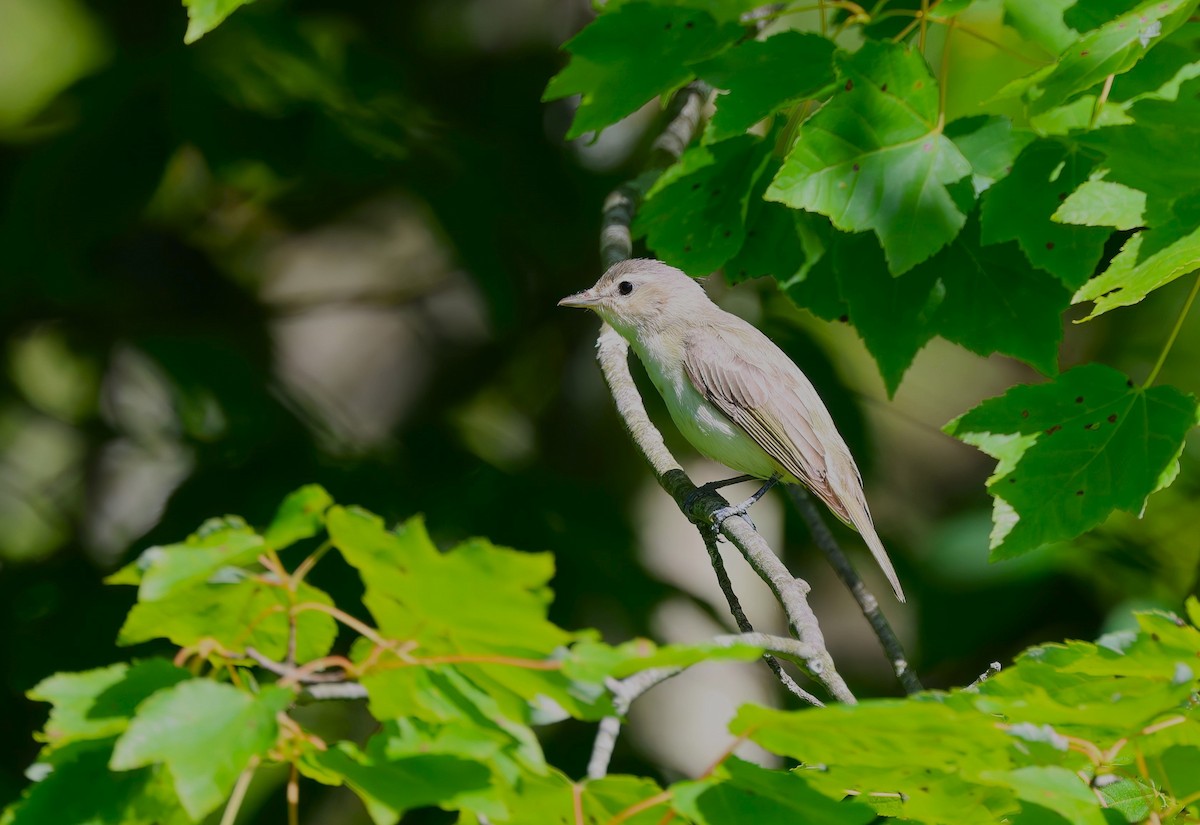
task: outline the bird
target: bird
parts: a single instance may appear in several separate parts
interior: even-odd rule
[[[628,341],[666,404],[674,424],[700,453],[744,475],[703,485],[699,490],[711,490],[754,478],[767,482],[747,501],[712,514],[716,525],[733,516],[746,516],[746,510],[777,482],[802,485],[813,492],[839,519],[858,531],[901,602],[906,601],[899,579],[872,522],[858,467],[821,398],[799,367],[757,327],[715,305],[699,282],[678,269],[657,260],[634,258],[613,264],[592,287],[562,299],[558,306],[591,309]]]

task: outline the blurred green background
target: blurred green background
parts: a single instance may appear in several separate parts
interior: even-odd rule
[[[651,106],[590,143],[563,144],[571,107],[539,103],[546,81],[563,63],[557,47],[591,17],[583,0],[257,0],[193,46],[184,46],[185,10],[163,0],[0,0],[0,316],[4,319],[0,410],[0,805],[19,794],[46,710],[23,693],[48,673],[94,667],[128,656],[113,641],[134,595],[101,579],[146,546],[181,539],[208,516],[235,512],[261,525],[286,492],[310,481],[394,520],[422,511],[439,543],[474,535],[558,556],[554,619],[567,627],[597,626],[607,638],[704,636],[726,622],[701,543],[652,480],[617,419],[591,355],[597,321],[554,303],[598,277],[597,231],[603,195],[636,171],[659,113]],[[1145,520],[1117,516],[1093,535],[1007,563],[987,564],[989,460],[938,431],[947,420],[1033,373],[1003,358],[981,359],[938,341],[922,352],[895,399],[889,399],[853,329],[811,319],[762,281],[729,290],[712,278],[709,291],[728,308],[760,323],[795,356],[824,394],[862,466],[876,519],[911,597],[908,607],[886,604],[927,686],[961,685],[1030,644],[1119,628],[1137,606],[1175,606],[1195,588],[1200,539],[1193,514],[1200,489],[1200,449],[1192,438],[1178,483],[1152,499]],[[802,523],[777,498],[764,504],[758,521],[795,571],[808,578],[834,655],[861,696],[899,692],[860,615],[809,546]],[[1067,330],[1063,366],[1094,359],[1144,377],[1191,283],[1186,278],[1134,307]],[[690,768],[690,727],[745,700],[783,702],[765,678],[730,675],[725,699],[682,707],[656,735],[623,737],[613,768],[674,777]],[[569,722],[546,731],[548,758],[569,773],[582,774],[592,729]],[[1200,339],[1195,321],[1186,327],[1161,379],[1195,392]],[[651,396],[649,407],[699,482],[721,474],[695,459]],[[989,84],[987,44],[962,39],[952,59]],[[358,804],[333,792],[311,821],[362,821]],[[355,596],[350,571],[323,564],[316,580],[343,603]],[[770,595],[739,572],[750,615],[771,630]],[[260,821],[283,821],[283,805],[265,805]]]

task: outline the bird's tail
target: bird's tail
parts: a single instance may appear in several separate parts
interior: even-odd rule
[[[877,563],[892,587],[897,598],[902,603],[907,602],[897,575],[888,555],[874,528],[873,523],[868,512],[863,520],[855,520],[854,526],[862,536]]]
[[[836,490],[831,486],[813,489],[836,516],[859,532],[901,603],[905,603],[906,599],[892,563],[876,531],[861,488],[848,483],[840,490]]]

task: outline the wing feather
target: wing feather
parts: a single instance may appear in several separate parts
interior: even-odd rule
[[[813,491],[838,517],[861,534],[900,600],[905,601],[896,573],[873,526],[862,487],[861,475],[824,405],[809,382],[784,353],[757,330],[747,325],[745,330],[707,325],[686,339],[683,352],[684,370],[696,390],[728,419],[747,433],[782,469]],[[762,356],[758,363],[744,356],[748,350]]]

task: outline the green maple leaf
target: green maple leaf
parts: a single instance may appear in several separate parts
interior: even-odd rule
[[[468,796],[488,790],[492,775],[483,764],[448,754],[415,754],[392,759],[365,754],[351,742],[341,742],[328,750],[313,752],[306,761],[309,767],[320,768],[327,783],[335,778],[350,787],[363,801],[376,825],[395,825],[408,810],[436,805],[458,807]]]
[[[695,76],[690,64],[708,57],[741,37],[745,30],[735,22],[719,22],[706,12],[695,8],[653,5],[642,2],[628,2],[603,12],[590,24],[563,46],[572,56],[567,66],[550,80],[543,97],[546,102],[578,94],[581,101],[567,135],[571,139],[612,124],[636,110],[654,97],[679,87]]]
[[[1051,217],[1055,222],[1086,226],[1102,226],[1125,230],[1135,229],[1144,225],[1144,215],[1146,204],[1146,193],[1115,182],[1104,180],[1088,180],[1068,196]]]
[[[1056,372],[1058,345],[1062,337],[1061,314],[1070,302],[1070,293],[1051,275],[1029,267],[1015,244],[980,247],[978,219],[973,215],[964,229],[943,251],[896,279],[888,275],[878,245],[868,235],[837,237],[828,264],[819,263],[807,274],[818,286],[827,266],[837,273],[838,294],[848,307],[848,315],[876,361],[889,393],[894,393],[918,351],[936,335],[983,355],[999,352],[1022,360],[1048,374]]]
[[[124,732],[137,707],[155,692],[190,678],[189,673],[162,659],[152,659],[131,665],[120,663],[104,668],[78,673],[60,673],[45,679],[29,691],[28,698],[49,703],[53,706],[43,732],[39,738],[47,744],[46,751],[52,751],[75,742],[106,739]]]
[[[1053,109],[1080,93],[1102,82],[1110,75],[1118,75],[1129,70],[1157,43],[1187,21],[1197,6],[1197,0],[1144,0],[1135,7],[1089,32],[1065,46],[1057,61],[1007,86],[1003,93],[1024,93],[1030,101],[1032,112],[1038,113]]]
[[[646,236],[648,246],[663,260],[695,275],[707,275],[720,267],[740,250],[746,237],[746,221],[752,190],[769,161],[770,142],[754,136],[745,135],[715,144],[691,147],[649,190],[635,217],[632,230],[636,237]]]
[[[838,801],[814,791],[795,773],[768,770],[736,758],[730,758],[724,762],[711,778],[695,782],[684,782],[671,786],[676,809],[700,825],[725,825],[732,822],[752,822],[767,825],[802,822],[806,825],[862,825],[877,819],[875,812],[868,807],[851,801]]]
[[[991,546],[994,558],[1008,558],[1034,549],[1046,543],[1071,539],[1100,524],[1116,509],[1140,514],[1150,494],[1161,486],[1177,460],[1186,432],[1197,423],[1197,400],[1169,386],[1138,388],[1122,374],[1100,364],[1074,368],[1045,384],[1015,387],[1000,397],[989,400],[947,425],[945,431],[1001,460],[987,487],[996,500]]]
[[[1113,259],[1106,271],[1081,287],[1073,297],[1073,303],[1096,302],[1086,320],[1090,320],[1113,309],[1138,303],[1152,291],[1200,268],[1200,225],[1188,231],[1168,228],[1145,230],[1132,236]],[[1165,243],[1165,247],[1152,251],[1144,251],[1152,242]]]
[[[116,743],[110,764],[112,770],[123,771],[161,763],[169,768],[180,802],[194,821],[200,819],[225,801],[238,777],[254,757],[263,755],[275,743],[277,735],[276,714],[286,708],[294,698],[291,691],[271,686],[254,695],[229,685],[204,679],[194,679],[157,692],[140,706],[136,715]]]
[[[1081,226],[1053,222],[1052,217],[1077,187],[1087,181],[1095,164],[1056,140],[1040,140],[1027,146],[1013,164],[1011,173],[991,187],[982,197],[982,242],[987,245],[1016,239],[1031,264],[1052,273],[1070,288],[1076,289],[1090,278],[1100,260],[1110,230],[1097,226]]]
[[[717,141],[741,134],[756,123],[792,102],[815,95],[835,81],[832,59],[835,47],[831,41],[819,35],[788,30],[762,40],[746,41],[694,66],[696,74],[717,88],[727,91],[716,98],[717,110],[705,134],[705,141]]]
[[[853,54],[839,52],[836,56],[839,92],[798,130],[796,141],[765,196],[793,207],[827,215],[838,229],[849,232],[874,231],[884,248],[891,273],[900,275],[937,252],[958,233],[967,217],[948,187],[972,173],[969,162],[939,128],[938,87],[919,52],[902,45],[871,41]]]

